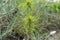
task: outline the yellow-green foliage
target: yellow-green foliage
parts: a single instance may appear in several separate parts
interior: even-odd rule
[[[25,12],[22,14],[25,14],[25,17],[21,17],[20,20],[22,22],[22,26],[24,29],[21,29],[21,25],[20,28],[20,32],[23,30],[24,30],[23,33],[27,35],[27,38],[29,36],[28,40],[31,39],[31,40],[35,40],[37,39],[33,38],[34,32],[39,33],[36,28],[38,28],[38,25],[41,25],[37,22],[41,19],[40,14],[37,9],[36,6],[37,8],[36,4],[37,5],[33,0],[27,0],[25,1],[24,2],[19,4],[18,7],[22,12]],[[41,27],[42,29],[44,28],[42,27]],[[35,14],[35,12],[36,12],[36,13]],[[42,18],[43,18],[43,17],[42,16]],[[37,23],[38,23],[38,24],[37,25]],[[18,28],[18,30],[19,30],[19,29]],[[40,30],[41,32],[41,29]],[[30,39],[30,37],[31,37],[31,38]]]

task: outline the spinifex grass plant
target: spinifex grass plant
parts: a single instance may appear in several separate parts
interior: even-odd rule
[[[45,16],[40,16],[42,15],[38,12],[40,11],[36,9],[39,9],[35,7],[37,7],[35,2],[32,0],[27,1],[29,0],[27,0],[21,4],[18,5],[18,9],[19,7],[20,9],[23,13],[25,16],[23,18],[23,15],[20,19],[21,23],[22,21],[22,26],[24,29],[21,29],[21,27],[20,25],[20,29],[18,27],[18,31],[19,29],[21,33],[22,30],[24,30],[24,32],[23,32],[27,37],[27,39],[25,40],[38,40],[35,38],[35,34],[39,34],[40,36],[41,31],[44,30],[44,27],[41,27],[39,26],[42,24],[37,22],[41,21],[39,20],[43,20],[41,19]],[[37,29],[40,27],[40,28],[42,29]],[[35,13],[35,11],[36,11],[36,12]],[[22,14],[22,13],[21,12],[21,14]]]

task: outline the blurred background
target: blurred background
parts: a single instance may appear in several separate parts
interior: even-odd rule
[[[60,38],[60,0],[0,0],[0,40],[59,40]]]

